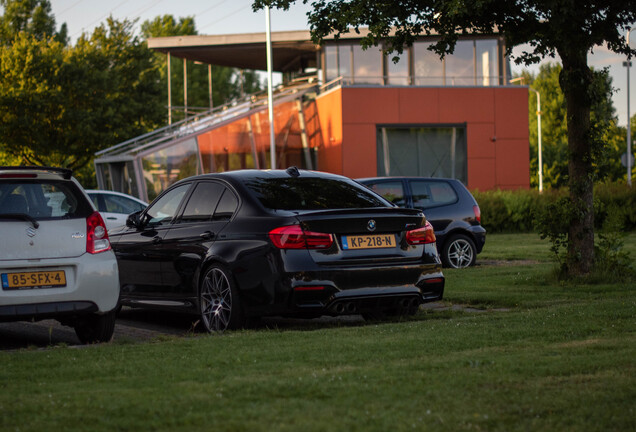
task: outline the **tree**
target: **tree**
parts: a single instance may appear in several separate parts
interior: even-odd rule
[[[330,34],[338,36],[351,30],[359,32],[360,27],[368,27],[369,31],[362,39],[362,47],[376,46],[387,40],[390,51],[401,53],[404,47],[411,45],[419,35],[436,33],[440,39],[431,48],[441,56],[452,52],[460,34],[482,33],[491,34],[495,28],[505,38],[507,53],[511,55],[513,47],[524,44],[530,47],[518,56],[516,62],[528,64],[536,63],[545,57],[559,55],[564,65],[558,80],[565,97],[567,112],[569,160],[568,164],[571,217],[568,233],[566,271],[569,276],[588,275],[594,264],[593,155],[601,140],[601,135],[591,127],[590,116],[591,107],[600,96],[593,83],[592,73],[587,63],[587,55],[595,46],[604,45],[616,53],[635,55],[636,51],[628,47],[624,36],[626,29],[636,22],[636,2],[621,0],[507,0],[409,0],[387,1],[365,0],[316,0],[311,3],[313,10],[308,13],[313,40],[318,43]],[[297,0],[254,0],[253,9],[271,6],[287,10]]]
[[[67,27],[64,22],[59,31],[55,30],[56,23],[51,11],[51,6],[49,0],[0,0],[0,4],[4,9],[4,13],[0,18],[0,44],[10,44],[20,32],[25,32],[31,35],[38,40],[42,40],[53,37],[58,41],[66,45],[68,40]]]
[[[524,83],[541,94],[543,185],[547,188],[559,188],[567,185],[568,177],[568,149],[567,118],[565,98],[559,84],[559,77],[563,67],[557,63],[549,63],[541,66],[536,76],[525,71],[521,74]],[[620,166],[620,155],[616,154],[615,142],[621,138],[613,136],[621,131],[616,125],[617,120],[612,100],[612,80],[607,72],[593,70],[593,83],[599,90],[599,98],[592,107],[591,118],[593,128],[603,135],[602,144],[598,149],[593,162],[595,179],[605,179],[616,180],[621,178],[616,169]],[[530,91],[529,104],[530,119],[529,123],[531,186],[538,187],[538,148],[536,104],[536,94]]]
[[[59,166],[79,170],[85,187],[94,184],[91,162],[96,152],[157,127],[160,123],[161,109],[157,70],[152,62],[152,54],[132,33],[132,23],[128,21],[121,22],[109,19],[106,25],[99,26],[91,36],[83,35],[74,47],[66,47],[61,43],[50,38],[41,40],[25,32],[19,32],[12,44],[0,47],[0,125],[0,143],[5,153],[29,164]]]
[[[212,65],[213,102],[214,106],[224,104],[242,95],[241,87],[246,94],[261,90],[256,73],[252,71],[246,71],[239,73],[233,68]],[[144,22],[141,27],[141,33],[144,38],[189,35],[198,35],[193,17],[188,17],[176,19],[171,15],[157,16],[154,20]],[[189,110],[200,110],[209,108],[209,82],[207,65],[201,65],[191,61],[187,61],[188,84],[188,102]],[[171,93],[173,105],[183,105],[184,97],[183,69],[182,60],[173,58],[171,66]],[[155,61],[161,75],[163,101],[167,101],[167,69],[165,55],[156,52]],[[182,113],[175,112],[172,117],[177,119],[184,118]]]

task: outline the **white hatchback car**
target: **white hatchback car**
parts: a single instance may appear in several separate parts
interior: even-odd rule
[[[109,231],[115,227],[125,225],[126,221],[128,215],[134,213],[144,210],[149,204],[137,198],[120,192],[100,190],[85,190],[102,216]]]
[[[40,320],[52,318],[74,328],[81,343],[108,342],[113,336],[119,294],[119,282],[117,262],[109,241],[105,223],[80,185],[72,176],[70,170],[45,167],[0,167],[0,321]]]

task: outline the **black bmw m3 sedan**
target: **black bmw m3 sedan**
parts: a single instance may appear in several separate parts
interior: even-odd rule
[[[118,259],[122,305],[192,313],[198,315],[206,331],[220,331],[242,327],[251,318],[265,316],[290,316],[311,318],[323,315],[361,314],[367,318],[389,315],[413,315],[421,303],[438,300],[443,297],[444,281],[433,230],[420,210],[399,208],[363,186],[345,177],[319,172],[299,170],[293,167],[286,170],[244,170],[195,176],[179,181],[166,190],[143,211],[129,215],[126,225],[110,233],[110,241]]]

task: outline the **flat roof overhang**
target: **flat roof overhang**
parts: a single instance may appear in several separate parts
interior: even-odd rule
[[[149,48],[172,56],[214,65],[224,66],[255,70],[267,70],[266,33],[250,33],[248,34],[218,35],[199,35],[151,38],[147,40]],[[317,54],[321,48],[312,42],[309,31],[271,32],[272,46],[272,67],[274,71],[283,72],[297,68],[303,63],[315,66]]]

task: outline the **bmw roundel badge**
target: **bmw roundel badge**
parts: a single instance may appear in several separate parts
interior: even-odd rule
[[[372,219],[367,222],[367,229],[370,231],[375,231],[376,227],[376,221]]]

